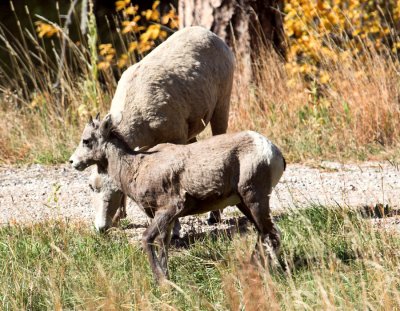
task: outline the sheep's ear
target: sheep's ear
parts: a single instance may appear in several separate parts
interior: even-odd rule
[[[98,112],[95,118],[97,121],[100,121],[100,112]]]
[[[94,125],[92,124],[94,124],[92,116],[90,115],[88,120],[88,124]]]
[[[113,125],[112,122],[111,116],[109,113],[103,120],[100,125],[100,131],[101,135],[105,138],[108,138],[111,131]]]

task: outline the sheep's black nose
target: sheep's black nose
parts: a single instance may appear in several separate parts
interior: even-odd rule
[[[71,164],[73,164],[73,160],[70,159],[69,162]]]

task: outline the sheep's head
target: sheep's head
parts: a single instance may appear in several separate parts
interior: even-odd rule
[[[89,166],[95,164],[102,164],[105,160],[105,149],[104,151],[105,144],[111,130],[112,124],[110,115],[106,116],[103,121],[100,122],[99,114],[93,120],[91,116],[88,123],[85,127],[79,144],[75,151],[71,156],[69,161],[74,168],[81,171],[85,169]]]
[[[90,185],[94,191],[92,198],[93,200],[93,205],[96,209],[95,224],[96,229],[100,232],[104,232],[111,227],[117,225],[121,218],[126,218],[125,202],[125,198],[123,194],[114,184],[109,175],[104,173],[98,174],[97,171],[90,177]]]

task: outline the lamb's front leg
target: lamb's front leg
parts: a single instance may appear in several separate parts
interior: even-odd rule
[[[168,278],[167,273],[167,248],[169,244],[171,229],[173,222],[174,215],[172,215],[170,211],[166,210],[156,212],[153,220],[149,227],[145,231],[142,238],[142,246],[147,254],[151,268],[157,282],[160,283]],[[164,247],[162,247],[160,252],[161,262],[156,253],[154,241],[160,234],[163,241]]]

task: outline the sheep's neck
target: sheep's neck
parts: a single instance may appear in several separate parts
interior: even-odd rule
[[[129,196],[130,193],[128,185],[133,184],[140,161],[140,157],[136,157],[134,152],[127,150],[117,141],[112,140],[111,142],[107,144],[106,152],[106,156],[108,164],[107,167],[107,171],[108,175],[112,178],[118,188],[123,192]]]

